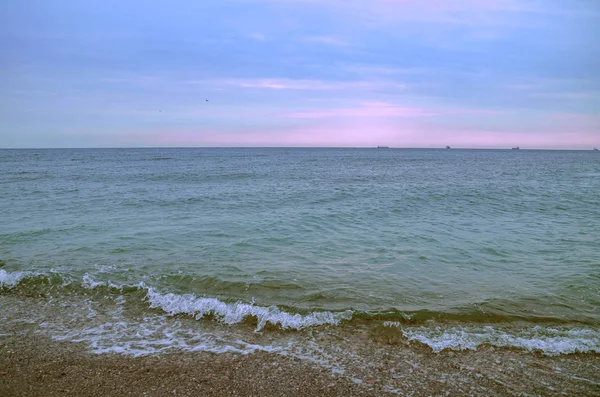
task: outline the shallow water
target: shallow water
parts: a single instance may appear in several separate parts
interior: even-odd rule
[[[553,355],[600,350],[600,157],[593,151],[330,149],[267,149],[124,149],[0,150],[0,276],[1,320],[10,325],[37,324],[41,330],[59,339],[91,341],[94,350],[144,354],[177,349],[253,351],[259,349],[288,349],[321,333],[333,333],[368,327],[436,351],[476,349],[483,345],[514,348]]]

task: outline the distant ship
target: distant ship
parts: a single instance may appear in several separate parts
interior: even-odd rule
[[[446,149],[451,149],[451,147],[450,146],[446,146]]]
[[[593,148],[594,151],[598,151],[598,148]]]
[[[521,149],[517,146],[518,147],[513,147],[512,150],[519,150]]]
[[[389,146],[377,146],[377,149],[389,149]]]

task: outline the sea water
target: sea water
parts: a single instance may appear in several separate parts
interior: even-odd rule
[[[590,151],[250,148],[150,148],[146,149],[84,149],[0,150],[0,335],[34,329],[56,339],[86,342],[92,351],[139,355],[181,350],[282,352],[330,364],[335,361],[317,340],[343,330],[345,336],[366,328],[397,330],[402,339],[438,350],[475,350],[484,344],[552,355],[600,352],[600,154]]]

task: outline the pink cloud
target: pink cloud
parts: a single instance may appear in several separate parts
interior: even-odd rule
[[[444,147],[448,144],[454,148],[508,148],[516,146],[523,148],[590,148],[598,145],[598,139],[589,133],[564,131],[559,134],[548,135],[546,131],[495,131],[471,129],[451,129],[410,125],[404,126],[362,124],[352,125],[343,125],[307,126],[257,131],[189,129],[179,130],[169,130],[143,135],[144,141],[154,146],[318,146],[341,147],[374,147],[380,145],[388,145],[394,147]]]
[[[372,104],[363,104],[363,106],[348,108],[336,108],[321,110],[312,110],[297,112],[293,112],[283,116],[287,118],[328,118],[351,117],[416,117],[428,114],[423,109],[371,103]]]
[[[306,119],[317,118],[365,117],[412,117],[439,116],[461,114],[486,114],[490,115],[499,114],[506,114],[506,112],[481,109],[455,109],[439,110],[400,106],[382,102],[365,102],[359,106],[348,108],[333,108],[321,110],[312,110],[288,113],[282,116],[286,118],[302,118]]]
[[[232,129],[214,130],[196,129],[178,130],[170,130],[149,134],[145,139],[150,139],[154,145],[163,146],[373,146],[382,141],[388,141],[394,132],[392,126],[375,128],[364,125],[321,125],[319,126],[306,126],[279,128],[265,128],[260,130],[246,131]]]
[[[387,145],[393,147],[444,147],[448,145],[454,148],[508,148],[516,146],[523,148],[585,148],[600,147],[600,138],[594,128],[575,128],[569,125],[557,125],[551,128],[541,125],[536,126],[532,125],[511,129],[462,127],[458,125],[422,123],[415,119],[404,119],[393,121],[386,119],[355,119],[351,121],[309,120],[299,124],[236,126],[187,126],[157,127],[134,131],[109,131],[104,128],[97,131],[73,132],[74,135],[91,137],[99,146],[316,146],[343,147],[374,147],[380,145]]]
[[[236,86],[243,88],[274,89],[277,90],[333,90],[356,89],[373,89],[387,87],[404,88],[405,86],[399,83],[382,81],[329,81],[300,79],[231,79],[223,82],[224,84]]]

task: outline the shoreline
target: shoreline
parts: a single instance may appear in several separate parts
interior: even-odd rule
[[[493,396],[518,395],[566,395],[591,396],[600,394],[600,354],[576,354],[551,357],[505,349],[484,348],[476,351],[431,353],[398,346],[384,345],[383,349],[395,349],[395,355],[382,355],[383,359],[365,364],[362,380],[349,373],[335,373],[312,362],[278,354],[262,352],[247,354],[232,353],[184,352],[150,356],[132,357],[114,354],[91,354],[84,343],[59,342],[38,334],[31,333],[0,337],[0,393],[3,397],[22,396],[188,396],[308,396],[482,395]]]
[[[175,396],[285,396],[329,395],[368,396],[368,391],[349,380],[335,377],[325,369],[318,369],[306,362],[267,353],[257,353],[245,355],[234,353],[219,354],[204,352],[171,353],[158,356],[131,357],[114,354],[88,354],[83,343],[58,342],[40,336],[0,338],[0,393],[3,397],[22,396]]]

